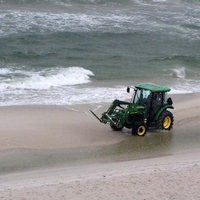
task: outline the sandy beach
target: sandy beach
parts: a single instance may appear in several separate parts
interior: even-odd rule
[[[89,109],[94,110],[99,116],[106,107],[98,107],[97,105],[65,106],[29,106],[1,107],[0,144],[0,199],[10,200],[18,199],[25,200],[40,199],[44,200],[85,199],[150,199],[182,199],[200,199],[199,187],[200,185],[200,147],[199,143],[200,139],[200,126],[199,122],[200,118],[200,94],[186,94],[172,95],[175,109],[172,111],[175,117],[175,121],[172,132],[148,132],[145,137],[141,137],[131,136],[131,131],[126,129],[121,132],[115,132],[111,130],[109,126],[100,123],[90,114]]]

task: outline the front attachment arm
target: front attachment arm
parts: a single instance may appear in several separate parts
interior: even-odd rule
[[[123,114],[127,111],[126,107],[122,107],[124,106],[128,106],[130,104],[129,102],[121,101],[116,99],[116,100],[113,101],[113,102],[106,112],[103,113],[101,119],[103,123],[111,123],[117,126],[119,125],[121,126],[124,120]]]
[[[103,122],[102,119],[101,119],[91,110],[89,111],[102,123]]]

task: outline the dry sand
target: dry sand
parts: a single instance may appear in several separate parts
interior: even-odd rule
[[[199,122],[200,118],[200,94],[183,94],[181,95],[173,95],[175,110],[173,110],[175,121],[173,130],[169,133],[148,132],[144,138],[130,136],[130,131],[116,132],[111,131],[109,127],[100,123],[88,112],[89,108],[95,109],[95,106],[81,106],[77,107],[53,106],[1,107],[0,124],[0,199],[10,200],[19,199],[24,200],[37,199],[48,200],[55,199],[59,200],[66,199],[151,199],[200,199],[199,189],[200,185],[200,126]],[[100,114],[104,108],[100,108],[95,111]]]

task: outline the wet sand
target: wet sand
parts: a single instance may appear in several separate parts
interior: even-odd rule
[[[37,106],[1,107],[0,144],[0,199],[87,199],[200,199],[198,190],[200,171],[200,144],[200,127],[199,123],[200,117],[200,94],[181,94],[179,95],[173,95],[175,110],[171,110],[174,114],[175,120],[173,130],[169,132],[148,132],[145,137],[141,137],[131,136],[131,130],[125,129],[121,132],[113,132],[108,125],[101,124],[90,114],[89,109],[93,109],[99,116],[107,107],[102,107],[85,105],[73,107],[59,106]]]

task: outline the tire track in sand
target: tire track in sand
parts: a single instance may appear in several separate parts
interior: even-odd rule
[[[182,109],[174,110],[173,115],[174,113],[175,120],[175,124],[179,126],[181,126],[196,122],[199,123],[200,121],[200,106],[195,106],[197,107],[189,107]]]

